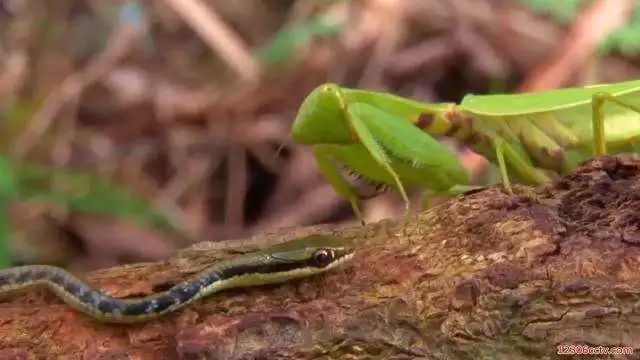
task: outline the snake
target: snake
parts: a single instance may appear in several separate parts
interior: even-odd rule
[[[283,283],[295,279],[307,277],[328,271],[351,259],[354,254],[353,248],[343,238],[326,235],[310,235],[274,245],[262,250],[247,253],[217,262],[189,278],[172,286],[168,290],[136,298],[115,298],[100,290],[94,289],[84,281],[62,268],[50,265],[26,265],[0,270],[0,294],[6,293],[34,285],[44,285],[54,292],[58,297],[71,307],[101,322],[118,323],[130,323],[148,321],[180,309],[194,301],[226,289]]]

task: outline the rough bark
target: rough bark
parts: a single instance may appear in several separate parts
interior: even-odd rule
[[[0,307],[0,358],[181,359],[379,358],[384,359],[522,359],[557,358],[557,345],[582,344],[593,346],[633,346],[636,354],[616,358],[636,358],[640,352],[640,159],[602,156],[580,167],[576,171],[543,189],[516,188],[517,195],[507,195],[498,188],[487,188],[444,203],[403,222],[386,221],[362,227],[339,228],[319,227],[258,236],[247,241],[200,245],[184,251],[165,262],[141,264],[98,271],[86,276],[90,283],[120,297],[149,293],[185,278],[214,261],[251,248],[314,232],[339,234],[359,242],[359,250],[354,260],[341,269],[308,279],[278,285],[228,291],[203,299],[172,315],[141,325],[103,325],[69,308],[44,289],[33,289],[4,297]]]

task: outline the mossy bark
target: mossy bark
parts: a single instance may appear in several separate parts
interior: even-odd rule
[[[391,359],[534,359],[557,358],[558,345],[632,346],[636,354],[616,358],[636,358],[640,350],[640,161],[634,158],[600,157],[576,169],[573,173],[542,189],[516,187],[517,195],[507,195],[498,188],[489,188],[459,197],[406,220],[343,228],[319,227],[261,235],[242,242],[203,244],[186,250],[164,262],[133,265],[94,272],[86,276],[91,284],[120,297],[148,294],[183,279],[222,258],[271,243],[311,233],[329,233],[359,242],[355,260],[327,274],[279,285],[227,291],[196,302],[180,312],[140,325],[104,325],[72,310],[43,288],[4,296],[0,306],[0,358],[139,359],[278,359],[282,358]]]

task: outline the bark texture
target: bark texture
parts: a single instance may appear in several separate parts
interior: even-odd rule
[[[72,310],[45,289],[34,289],[2,297],[0,301],[0,359],[305,359],[309,358],[364,359],[557,359],[557,345],[632,346],[636,354],[614,357],[640,359],[640,159],[602,156],[584,164],[569,175],[542,189],[516,187],[517,195],[507,195],[498,188],[487,188],[446,202],[411,219],[343,228],[319,227],[262,235],[240,242],[202,244],[186,250],[166,261],[101,270],[87,275],[88,282],[119,297],[147,294],[172,285],[222,258],[272,243],[311,233],[336,233],[359,243],[359,249],[353,261],[340,269],[315,277],[285,284],[227,291],[196,302],[178,313],[141,325],[104,325]],[[599,354],[598,359],[615,358]]]

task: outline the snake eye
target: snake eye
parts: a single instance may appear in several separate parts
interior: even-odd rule
[[[318,249],[313,255],[313,260],[314,264],[318,267],[325,267],[330,264],[333,259],[334,256],[332,251],[327,249]]]

